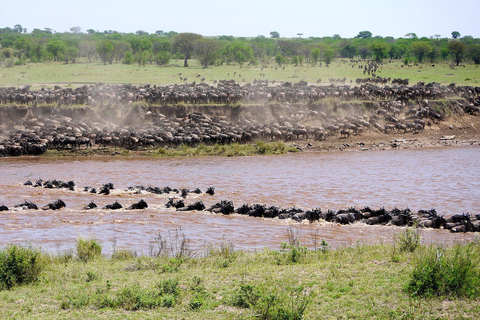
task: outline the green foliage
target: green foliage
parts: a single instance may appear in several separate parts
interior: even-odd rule
[[[271,39],[272,38],[279,38],[280,36],[279,32],[275,31],[274,31],[270,32]]]
[[[205,68],[214,63],[218,56],[219,46],[217,42],[213,40],[209,39],[201,39],[195,43],[195,53],[201,65]]]
[[[402,233],[397,233],[395,236],[395,244],[396,248],[398,246],[399,251],[402,252],[414,252],[420,245],[420,237],[419,232],[415,230],[410,228],[408,228]]]
[[[376,41],[374,42],[369,44],[368,47],[374,55],[374,59],[379,62],[386,58],[388,55],[389,50],[389,46],[386,42],[382,41]]]
[[[174,39],[173,44],[174,49],[184,55],[184,67],[188,67],[188,58],[189,60],[191,54],[194,50],[196,42],[203,38],[201,35],[193,33],[180,33],[176,35]]]
[[[306,308],[311,300],[311,295],[304,292],[304,288],[300,286],[295,288],[273,292],[263,291],[255,306],[254,310],[257,318],[266,320],[271,319],[298,320],[302,319]]]
[[[101,255],[102,249],[101,245],[97,240],[93,239],[86,239],[81,237],[77,239],[76,247],[77,255],[77,257],[82,261],[87,262]]]
[[[285,58],[281,55],[279,54],[275,56],[275,62],[280,66],[281,66],[287,62]]]
[[[335,55],[335,51],[332,49],[328,49],[324,51],[324,60],[327,67],[330,65],[333,60]]]
[[[313,48],[310,53],[313,64],[314,63],[315,65],[318,61],[320,57],[320,55],[321,53],[319,48]]]
[[[113,43],[109,40],[104,40],[96,44],[97,51],[101,58],[105,66],[107,60],[108,62],[114,49]]]
[[[223,49],[221,54],[225,62],[230,63],[235,62],[241,65],[247,62],[252,61],[254,57],[254,53],[252,48],[245,43],[238,41],[234,41],[236,42],[231,42],[227,43]]]
[[[468,49],[469,57],[473,60],[476,65],[480,64],[480,44],[471,44]]]
[[[98,276],[92,271],[87,271],[86,274],[87,275],[86,282],[90,282],[98,279]]]
[[[462,35],[457,31],[453,31],[451,34],[453,39],[456,39],[460,37]]]
[[[367,39],[372,37],[372,33],[369,31],[360,31],[356,37],[355,38]]]
[[[133,53],[132,55],[132,53],[127,51],[125,54],[124,59],[122,61],[123,64],[125,64],[129,65],[134,63]]]
[[[0,251],[0,290],[10,289],[18,285],[28,284],[37,281],[41,272],[44,267],[44,263],[42,261],[40,252],[31,248],[26,248],[16,245],[11,245]]]
[[[457,40],[452,40],[448,42],[447,48],[448,52],[452,55],[457,66],[458,66],[461,61],[462,61],[467,50],[467,46],[462,42]]]
[[[162,65],[160,66],[167,65],[170,61],[170,59],[171,57],[169,53],[165,51],[161,51],[156,55],[155,60],[157,65]]]
[[[259,290],[255,285],[242,283],[241,282],[240,287],[237,287],[234,293],[231,301],[231,305],[241,308],[251,308],[255,306],[260,298],[261,294]]]
[[[446,249],[439,247],[432,246],[427,248],[425,252],[421,252],[417,258],[406,289],[412,296],[432,297],[435,296],[449,296],[475,298],[480,294],[480,248],[478,244],[471,243],[467,245],[457,245],[452,248]]]
[[[422,63],[424,58],[428,55],[428,53],[432,52],[432,46],[426,41],[420,41],[416,42],[413,42],[410,46],[410,50],[415,57],[417,58],[418,62]]]
[[[56,38],[53,38],[47,43],[46,48],[47,52],[49,52],[53,57],[55,61],[60,61],[64,50],[67,45],[68,45],[66,41],[60,40]]]
[[[288,152],[297,152],[298,150],[292,147],[287,147],[284,143],[280,142],[267,143],[263,141],[257,141],[256,146],[258,155],[259,154],[284,154]]]

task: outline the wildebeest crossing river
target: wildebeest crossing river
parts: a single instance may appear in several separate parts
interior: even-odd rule
[[[287,242],[287,229],[292,225],[299,233],[303,244],[310,246],[324,238],[333,247],[363,243],[389,242],[400,228],[359,224],[345,226],[327,222],[299,223],[289,220],[267,219],[236,215],[223,216],[204,212],[179,212],[165,207],[168,195],[136,194],[125,190],[131,185],[169,186],[173,188],[199,188],[203,191],[214,185],[216,193],[212,196],[189,194],[184,202],[191,203],[200,199],[208,206],[225,199],[232,200],[236,207],[244,203],[261,203],[283,207],[338,209],[369,206],[373,208],[409,208],[415,210],[435,208],[439,214],[448,215],[463,213],[477,214],[480,203],[480,148],[477,146],[358,152],[308,153],[281,156],[186,158],[139,158],[107,157],[54,159],[45,157],[37,158],[28,157],[0,159],[0,201],[11,207],[28,199],[41,206],[60,198],[68,205],[59,211],[27,210],[8,210],[0,213],[0,246],[15,243],[29,243],[51,252],[73,249],[78,235],[95,237],[103,243],[105,252],[110,252],[114,241],[118,247],[135,249],[140,254],[149,254],[149,244],[159,233],[165,235],[179,230],[190,242],[191,249],[200,250],[206,245],[227,241],[233,243],[236,249],[252,250],[267,247],[278,249],[281,242]],[[478,233],[453,234],[445,230],[422,229],[421,234],[423,243],[440,242],[450,244],[454,242],[474,239]],[[144,198],[150,206],[145,210],[118,210],[112,211],[97,209],[87,211],[82,208],[93,200],[101,207],[117,200],[125,206]],[[28,179],[33,181],[39,178],[76,181],[76,190],[34,188],[22,185]],[[111,181],[116,189],[108,196],[81,192],[84,186],[99,186]]]

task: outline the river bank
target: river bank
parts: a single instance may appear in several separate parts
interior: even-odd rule
[[[160,238],[153,245],[150,257],[135,257],[135,251],[118,249],[110,256],[80,255],[75,251],[60,255],[42,256],[39,260],[44,266],[36,282],[0,292],[2,307],[0,314],[5,318],[74,319],[88,318],[109,319],[116,317],[139,319],[164,317],[171,319],[245,319],[279,317],[315,319],[420,318],[475,318],[479,311],[479,300],[458,289],[449,293],[430,296],[423,293],[418,297],[414,292],[413,272],[425,256],[429,256],[437,250],[443,250],[442,259],[447,259],[463,249],[442,249],[420,245],[398,235],[396,245],[360,245],[330,250],[328,242],[320,241],[315,250],[306,250],[292,232],[288,241],[276,250],[266,250],[250,253],[236,250],[234,244],[225,242],[218,246],[207,246],[200,252],[189,251],[188,240],[180,235]],[[478,254],[471,254],[474,278],[478,276]],[[478,242],[462,248],[478,253]]]

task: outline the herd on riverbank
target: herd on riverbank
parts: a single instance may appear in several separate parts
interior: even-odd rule
[[[383,86],[368,84],[353,87],[347,86],[310,86],[303,82],[273,86],[264,82],[242,85],[232,82],[222,82],[215,85],[177,85],[164,87],[121,85],[97,85],[49,90],[32,91],[28,88],[0,88],[0,110],[4,118],[0,125],[0,156],[40,155],[49,150],[114,147],[135,150],[142,148],[173,148],[183,145],[190,146],[268,141],[325,140],[330,137],[344,138],[370,131],[384,134],[401,133],[421,133],[427,126],[443,121],[449,113],[480,115],[480,87],[428,84]],[[195,111],[195,108],[205,104],[225,107],[216,115]],[[65,110],[63,106],[73,106],[79,109],[70,113],[81,116],[76,118],[63,115]],[[241,104],[245,104],[244,113],[228,120],[221,112],[240,113]],[[158,110],[171,106],[182,111],[166,115]],[[448,106],[435,104],[431,101],[454,98]],[[247,104],[256,104],[256,111],[248,110]],[[21,115],[13,116],[9,110],[14,108]],[[268,120],[265,114],[272,115]]]
[[[374,209],[367,207],[360,209],[353,207],[347,209],[322,211],[319,207],[307,210],[295,207],[285,208],[260,204],[243,204],[236,208],[231,200],[223,200],[209,207],[205,206],[201,200],[188,204],[185,203],[189,194],[204,195],[215,195],[215,187],[210,187],[203,193],[198,187],[192,190],[186,189],[177,189],[168,187],[134,186],[129,188],[125,191],[137,194],[163,194],[168,196],[168,200],[164,207],[174,209],[178,211],[207,211],[212,213],[225,215],[236,214],[262,218],[290,219],[297,222],[307,221],[311,223],[315,221],[323,221],[342,224],[364,223],[370,225],[413,226],[424,228],[446,229],[452,232],[480,232],[480,214],[472,215],[468,213],[457,214],[447,217],[441,215],[434,209],[412,212],[409,208],[388,210],[384,208]],[[27,180],[24,185],[36,188],[41,187],[49,189],[63,189],[74,191],[76,184],[72,181],[44,180],[40,179],[34,183]],[[133,210],[140,210],[148,208],[147,202],[143,199],[125,207],[117,200],[100,208],[104,210],[116,210],[120,209]],[[107,183],[97,189],[89,187],[84,187],[81,192],[95,193],[108,196],[114,189],[113,183]],[[59,199],[39,208],[46,210],[58,210],[66,207],[65,202]],[[38,206],[29,200],[14,206],[15,210],[39,210]],[[82,210],[100,209],[95,202],[91,201]],[[0,207],[0,211],[7,211],[11,210],[3,203]]]

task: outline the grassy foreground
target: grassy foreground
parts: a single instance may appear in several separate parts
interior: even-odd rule
[[[195,255],[188,250],[188,241],[178,236],[170,247],[161,237],[151,251],[150,257],[137,257],[130,251],[115,250],[110,258],[99,256],[100,245],[93,240],[78,239],[76,255],[70,254],[55,257],[41,255],[45,266],[36,282],[0,292],[0,315],[4,318],[42,318],[47,319],[60,318],[199,319],[348,319],[470,319],[477,318],[480,311],[478,280],[480,276],[479,263],[480,244],[476,242],[447,249],[419,245],[416,237],[407,231],[397,238],[395,245],[358,245],[354,248],[329,249],[325,242],[320,243],[315,251],[307,251],[292,235],[290,244],[284,244],[280,250],[268,250],[252,253],[235,251],[232,245],[226,244],[209,248]],[[435,285],[449,282],[451,276],[456,281],[450,291],[442,291]],[[437,289],[427,294],[418,290],[426,286]],[[432,282],[425,281],[434,279],[436,274],[443,277]],[[471,286],[465,286],[461,279],[471,282]]]
[[[346,78],[346,84],[355,83],[355,79],[369,77],[358,67],[360,63],[353,67],[348,59],[337,59],[329,67],[316,65],[304,64],[299,66],[289,65],[281,68],[274,64],[270,64],[265,68],[261,65],[230,65],[214,66],[204,70],[193,58],[190,62],[190,67],[183,68],[183,61],[173,60],[169,66],[163,67],[152,65],[143,66],[118,64],[104,65],[100,62],[89,63],[81,60],[74,64],[54,63],[32,63],[11,68],[0,68],[0,87],[32,85],[32,89],[39,89],[43,86],[51,87],[54,85],[78,87],[85,84],[104,83],[123,84],[121,83],[140,84],[166,85],[196,82],[200,83],[201,78],[205,78],[205,83],[211,84],[215,81],[232,79],[238,82],[251,82],[255,79],[260,80],[291,82],[305,81],[312,84],[330,85],[330,78],[339,79]],[[384,60],[384,64],[377,72],[378,77],[409,78],[412,85],[418,82],[435,82],[443,84],[472,85],[477,87],[480,80],[480,65],[467,64],[463,67],[452,66],[448,63],[424,64],[402,66],[404,61],[396,60],[390,63]]]
[[[244,144],[234,143],[226,145],[221,145],[217,144],[209,146],[202,143],[196,147],[191,147],[184,145],[177,148],[150,148],[134,151],[121,148],[117,149],[113,148],[94,148],[78,150],[48,150],[46,156],[52,157],[71,156],[111,155],[126,156],[124,157],[135,156],[164,157],[183,157],[222,156],[230,157],[237,156],[270,155],[284,154],[299,151],[298,149],[282,142],[267,142],[259,141],[254,144]]]

